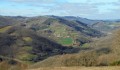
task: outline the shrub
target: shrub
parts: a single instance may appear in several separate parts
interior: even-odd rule
[[[65,66],[95,66],[97,62],[95,61],[97,61],[97,57],[98,57],[96,53],[91,51],[92,52],[86,52],[78,54],[80,55],[74,56],[73,56],[69,58],[64,61]]]
[[[4,61],[2,60],[4,59],[0,58],[0,62]]]
[[[110,64],[110,65],[115,66],[119,66],[120,64],[120,60],[118,61],[116,61]]]
[[[31,61],[38,56],[35,55],[26,53],[27,54],[24,54],[20,56],[19,57],[20,60],[27,61]]]
[[[120,56],[116,54],[111,53],[109,54],[100,55],[97,61],[97,65],[100,66],[107,66],[111,65],[114,66],[116,64],[113,64],[117,61],[119,61],[120,57]]]
[[[15,65],[17,64],[17,61],[13,60],[9,60],[8,63],[8,64]]]

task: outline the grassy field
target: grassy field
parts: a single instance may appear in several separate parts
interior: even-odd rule
[[[111,67],[113,66],[109,67],[53,67],[49,68],[48,66],[48,68],[44,68],[34,69],[27,69],[30,70],[120,70],[120,67],[119,66]]]
[[[59,42],[60,44],[65,45],[72,45],[73,43],[73,42],[72,38],[62,38]]]

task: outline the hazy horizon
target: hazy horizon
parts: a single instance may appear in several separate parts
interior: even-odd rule
[[[1,0],[0,3],[0,15],[7,16],[25,16],[29,17],[38,16],[48,15],[63,16],[74,16],[78,17],[77,16],[89,19],[102,20],[120,19],[120,12],[119,14],[120,8],[120,0],[93,0],[95,1],[91,0],[58,0],[60,1],[56,0]]]

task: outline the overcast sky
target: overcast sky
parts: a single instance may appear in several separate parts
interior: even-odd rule
[[[91,19],[120,19],[120,0],[0,0],[0,15],[11,16],[32,16],[49,15],[66,16],[78,16]]]

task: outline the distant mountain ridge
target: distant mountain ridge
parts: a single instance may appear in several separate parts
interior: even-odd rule
[[[86,24],[92,24],[98,21],[88,19],[86,18],[77,17],[71,16],[65,16],[62,18],[64,18],[68,20],[75,20],[80,21]]]
[[[111,65],[111,61],[115,66],[114,62],[119,59],[118,54],[119,50],[119,39],[120,31],[119,31],[111,38],[110,38],[109,34],[107,38],[105,34],[106,32],[110,33],[114,30],[119,28],[120,24],[119,20],[115,21],[111,20],[90,20],[85,18],[70,16],[60,17],[62,16],[40,16],[32,17],[12,16],[0,16],[0,69],[3,68],[12,68],[11,70],[18,68],[19,70],[24,70],[19,68],[24,67],[22,68],[27,67],[26,64],[32,64],[36,63],[34,66],[39,68],[41,66],[45,67],[50,66],[102,66]],[[111,59],[114,55],[115,57]],[[116,58],[115,61],[114,61],[114,58]],[[117,63],[118,64],[120,61],[117,62]]]

